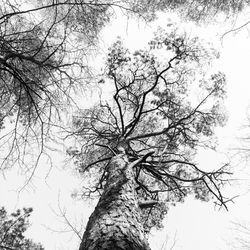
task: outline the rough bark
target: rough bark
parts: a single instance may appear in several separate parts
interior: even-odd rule
[[[135,185],[132,168],[132,164],[129,164],[128,159],[125,154],[119,154],[112,159],[108,167],[108,171],[107,182],[105,186],[104,191],[94,211],[90,217],[83,238],[80,248],[80,250],[151,250],[144,235],[144,231],[140,221],[140,209],[138,205],[138,202],[135,191]]]

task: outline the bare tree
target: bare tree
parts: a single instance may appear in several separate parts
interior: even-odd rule
[[[226,180],[223,179],[224,174],[230,174],[225,170],[226,166],[208,171],[203,170],[193,161],[197,148],[213,146],[212,139],[214,126],[223,125],[225,117],[220,111],[220,104],[224,94],[225,75],[220,72],[212,75],[209,80],[202,79],[197,72],[202,72],[202,66],[211,59],[213,53],[201,46],[197,38],[189,39],[184,35],[178,35],[174,28],[170,33],[160,29],[150,44],[150,49],[137,51],[132,54],[123,47],[120,39],[110,48],[106,65],[106,72],[101,80],[113,91],[113,101],[102,101],[92,109],[84,110],[74,117],[75,132],[71,135],[78,139],[80,148],[69,148],[68,153],[74,158],[79,171],[85,174],[94,176],[90,182],[90,187],[85,189],[84,196],[89,196],[94,193],[99,193],[100,199],[88,222],[80,249],[149,249],[145,235],[153,226],[160,227],[161,221],[168,209],[167,204],[182,201],[189,194],[193,192],[198,199],[208,200],[210,196],[215,197],[218,204],[226,208],[226,200],[221,193],[220,188]],[[189,86],[196,81],[201,81],[200,86],[203,90],[202,98],[196,103],[188,98]],[[159,59],[156,53],[165,55],[164,59]]]

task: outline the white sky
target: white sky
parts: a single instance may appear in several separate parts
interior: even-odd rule
[[[76,201],[71,198],[72,192],[81,186],[81,180],[73,171],[73,166],[64,165],[64,155],[56,152],[52,156],[55,161],[54,166],[50,171],[49,176],[45,179],[49,169],[48,162],[42,162],[33,181],[33,185],[29,185],[27,189],[18,195],[16,191],[23,183],[23,179],[16,169],[6,173],[6,179],[2,178],[0,182],[0,196],[2,200],[1,205],[5,206],[10,211],[25,206],[31,206],[35,210],[31,219],[33,224],[27,235],[42,243],[46,250],[67,250],[78,249],[79,240],[76,235],[71,232],[62,232],[68,229],[61,217],[54,215],[59,212],[58,205],[65,209],[68,219],[78,228],[86,223],[93,207],[88,202]],[[250,203],[250,196],[246,191],[250,185],[244,180],[244,185],[240,184],[227,188],[224,192],[244,195],[236,199],[236,203],[229,206],[229,212],[215,209],[213,204],[196,201],[189,197],[185,203],[171,208],[164,223],[165,227],[162,231],[152,232],[153,237],[150,238],[152,250],[159,250],[167,238],[166,250],[170,249],[175,237],[176,241],[174,250],[222,250],[231,249],[228,245],[233,233],[229,231],[232,220],[240,219],[247,220]],[[239,133],[239,129],[246,120],[246,109],[250,103],[250,80],[249,69],[250,61],[249,36],[247,28],[234,36],[230,34],[224,37],[220,60],[216,63],[216,67],[226,73],[227,81],[228,96],[226,103],[229,115],[229,120],[227,126],[217,131],[220,155],[208,151],[200,152],[198,158],[201,165],[211,164],[216,165],[229,153],[231,148],[238,142],[235,138]],[[163,14],[156,23],[146,26],[135,21],[118,18],[115,22],[104,30],[102,36],[102,46],[111,44],[118,35],[122,37],[129,48],[136,49],[144,47],[152,35],[151,31],[159,25],[163,26],[169,22],[169,14]],[[220,35],[228,29],[223,24],[215,27],[209,26],[198,29],[190,26],[193,32],[200,32],[201,36],[207,37],[210,41],[215,41],[215,46],[221,46],[214,30],[219,30]],[[234,160],[236,176],[250,178],[244,173],[250,173],[244,163]],[[52,230],[61,232],[54,232]]]

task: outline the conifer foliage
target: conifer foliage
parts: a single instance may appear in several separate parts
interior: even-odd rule
[[[0,249],[7,250],[44,250],[44,249],[41,244],[34,243],[32,240],[26,238],[24,234],[30,225],[28,220],[32,212],[32,208],[23,208],[23,210],[19,209],[9,215],[8,215],[6,210],[3,206],[1,209],[0,207]]]
[[[194,194],[198,199],[205,200],[213,197],[218,204],[226,207],[226,200],[221,193],[220,189],[224,182],[224,175],[228,173],[224,166],[217,169],[214,165],[209,171],[205,170],[194,161],[195,154],[199,147],[213,147],[212,139],[215,127],[224,124],[226,118],[221,109],[222,101],[225,95],[225,75],[221,72],[214,73],[206,79],[204,71],[209,63],[218,54],[212,49],[207,49],[199,43],[198,38],[189,38],[184,34],[179,34],[175,28],[169,25],[169,31],[159,29],[150,43],[148,49],[140,50],[130,53],[118,38],[109,51],[105,70],[100,82],[112,91],[112,99],[102,100],[93,108],[80,111],[74,118],[75,133],[71,134],[78,139],[81,149],[71,148],[67,152],[75,158],[75,162],[80,172],[94,176],[95,181],[83,194],[88,196],[94,193],[100,193],[100,200],[90,219],[83,240],[82,249],[97,249],[103,242],[96,243],[96,248],[90,247],[94,240],[101,237],[110,248],[114,242],[120,242],[122,249],[148,249],[144,240],[140,241],[138,235],[147,233],[154,226],[159,227],[169,204],[181,201],[189,194]],[[121,221],[134,226],[137,230],[133,237],[124,229],[118,234],[122,238],[110,239],[106,232],[111,231],[122,225]],[[195,85],[199,85],[199,98],[193,98],[190,91]],[[135,242],[130,242],[135,248],[129,248],[129,243],[124,238],[136,239]],[[139,223],[132,214],[141,219]],[[107,225],[102,228],[96,225]],[[142,230],[137,224],[143,225]],[[123,214],[128,210],[127,216]],[[110,225],[104,224],[108,221]]]

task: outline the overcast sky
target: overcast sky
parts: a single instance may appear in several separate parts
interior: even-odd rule
[[[17,169],[7,172],[5,178],[0,179],[0,197],[2,197],[2,204],[10,211],[25,206],[30,206],[35,209],[31,219],[32,225],[27,235],[42,243],[46,250],[57,250],[78,249],[79,239],[76,234],[72,233],[62,217],[60,217],[60,209],[77,229],[86,223],[95,203],[81,201],[77,201],[71,198],[71,194],[81,187],[82,180],[73,172],[73,166],[67,165],[64,161],[64,154],[54,153],[54,166],[51,170],[47,161],[42,162],[32,182],[25,190],[20,193],[15,192],[23,185],[24,180]],[[246,178],[242,183],[228,187],[225,192],[234,195],[241,194],[241,196],[235,199],[235,204],[229,204],[229,212],[215,208],[213,203],[207,203],[196,201],[191,197],[184,203],[171,208],[164,223],[165,227],[161,232],[153,231],[150,239],[152,250],[159,250],[167,239],[166,249],[170,249],[175,241],[174,250],[182,249],[187,250],[223,250],[230,249],[229,245],[231,238],[230,233],[231,221],[242,220],[248,220],[249,215],[250,199],[248,192],[248,167],[245,161],[239,161],[239,156],[232,159],[237,178]],[[229,117],[226,127],[217,130],[220,153],[201,151],[197,157],[201,166],[211,165],[218,166],[229,156],[233,154],[232,148],[236,147],[240,142],[235,138],[241,134],[240,127],[246,123],[247,109],[250,103],[250,82],[249,67],[250,63],[249,34],[247,28],[236,34],[229,34],[224,37],[222,46],[219,38],[231,25],[219,25],[202,27],[198,28],[193,25],[188,25],[188,30],[213,42],[221,51],[221,58],[215,63],[215,67],[224,72],[227,78],[227,98],[225,103]],[[157,22],[148,26],[133,20],[122,19],[118,14],[117,19],[103,31],[101,45],[104,51],[118,36],[122,37],[126,46],[132,49],[138,49],[144,47],[152,35],[152,31],[156,29],[158,25],[164,26],[169,22],[170,14],[162,14]],[[244,17],[238,20],[239,25]],[[102,59],[105,55],[101,55],[98,60]]]

